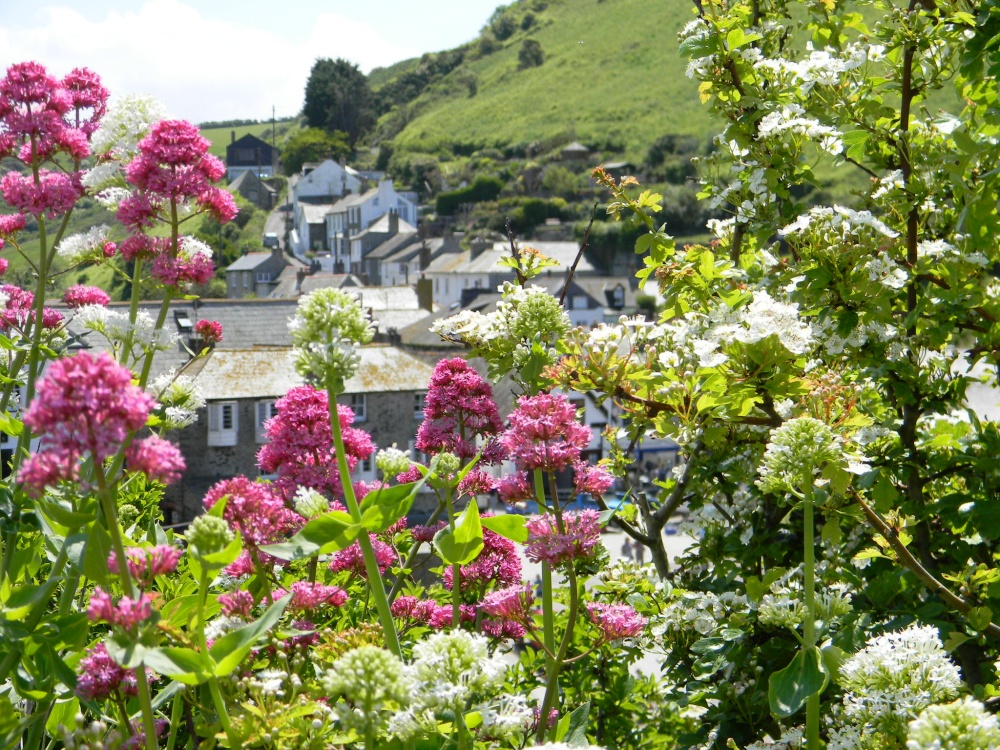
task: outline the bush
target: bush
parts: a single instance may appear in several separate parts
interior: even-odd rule
[[[435,212],[440,215],[455,215],[462,204],[477,203],[496,199],[505,185],[504,181],[497,177],[482,175],[478,175],[471,185],[455,190],[442,193],[436,197]]]
[[[540,43],[536,40],[532,39],[525,39],[518,53],[519,69],[525,69],[542,65],[544,61],[545,55]]]

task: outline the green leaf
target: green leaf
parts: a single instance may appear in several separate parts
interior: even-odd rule
[[[810,696],[821,692],[827,680],[827,672],[817,648],[801,648],[787,667],[770,675],[768,695],[771,712],[776,718],[787,718],[795,714],[803,707]]]
[[[972,638],[971,637],[958,631],[951,631],[948,636],[943,645],[945,650],[950,653]]]
[[[852,131],[848,131],[842,134],[842,141],[845,147],[847,157],[856,161],[860,161],[864,158],[865,150],[865,146],[870,136],[869,132],[865,130],[856,130]]]
[[[434,536],[433,544],[442,560],[447,564],[467,564],[476,558],[480,553],[483,547],[482,525],[477,506],[475,500],[470,500],[466,508],[456,520],[454,533],[447,526],[443,528]]]
[[[586,730],[588,722],[590,707],[589,701],[580,705],[569,714],[567,727],[561,741],[572,747],[591,747],[586,735]]]
[[[57,701],[52,708],[46,723],[46,730],[53,736],[58,736],[60,725],[67,728],[71,728],[75,726],[75,716],[79,712],[80,708],[79,700],[75,697],[65,701]]]
[[[992,611],[989,607],[984,606],[972,608],[967,614],[967,618],[971,626],[980,631],[984,631],[991,623],[992,615]]]
[[[525,526],[526,522],[526,517],[514,514],[507,514],[505,515],[485,517],[480,519],[482,526],[509,540],[523,544],[528,540],[528,532]]]
[[[331,511],[310,521],[287,542],[260,547],[263,551],[281,559],[290,561],[341,550],[351,545],[363,527],[355,522],[345,511]]]
[[[211,676],[211,666],[205,655],[192,649],[177,647],[149,648],[137,643],[122,643],[114,638],[108,638],[104,641],[110,656],[120,665],[131,668],[135,668],[142,664],[161,674],[188,685],[198,685],[208,680]]]
[[[843,538],[843,535],[840,524],[839,519],[835,518],[830,518],[824,525],[821,532],[821,536],[822,540],[831,546],[837,546]]]
[[[821,654],[825,670],[829,679],[835,679],[838,674],[841,666],[846,660],[848,656],[846,652],[838,647],[831,644],[826,646],[821,650]]]
[[[215,641],[209,652],[214,662],[214,674],[218,677],[228,676],[244,659],[258,639],[277,624],[292,595],[288,594],[273,603],[257,621],[227,634]]]
[[[766,572],[762,582],[757,576],[749,576],[746,581],[747,596],[756,603],[760,602],[763,596],[770,588],[785,572],[785,568],[772,568]]]
[[[55,576],[50,578],[43,584],[36,585],[32,584],[14,587],[0,607],[0,618],[11,621],[16,621],[25,617],[35,605],[48,599],[53,589],[62,581],[61,577]]]
[[[362,514],[361,524],[364,528],[373,533],[380,533],[386,530],[409,512],[418,491],[424,480],[390,487],[373,490],[366,495],[360,506]]]

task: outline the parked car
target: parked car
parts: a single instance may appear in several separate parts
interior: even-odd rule
[[[263,246],[267,248],[276,248],[280,246],[280,241],[278,235],[275,233],[266,233],[263,238]]]

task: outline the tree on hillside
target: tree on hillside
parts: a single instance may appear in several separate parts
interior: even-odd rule
[[[374,122],[373,102],[367,78],[355,64],[341,58],[333,60],[327,58],[317,60],[312,69],[306,86],[303,112],[310,127],[347,133],[349,144],[352,149],[359,138]]]
[[[308,128],[298,132],[290,138],[286,144],[282,153],[282,163],[285,174],[290,176],[299,172],[305,162],[320,161],[327,158],[339,159],[348,156],[351,151],[348,136],[345,132],[341,131],[328,132],[319,128]]]
[[[518,53],[519,69],[525,69],[542,65],[545,57],[541,44],[536,39],[525,39]]]

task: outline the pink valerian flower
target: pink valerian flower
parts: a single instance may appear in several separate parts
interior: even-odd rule
[[[468,495],[472,496],[489,493],[496,489],[497,481],[493,476],[480,469],[476,468],[469,472],[466,476],[459,484],[457,488],[457,492],[458,496]]]
[[[67,213],[84,193],[78,177],[41,168],[37,185],[31,176],[12,171],[4,175],[0,182],[0,191],[8,205],[26,214],[51,218]]]
[[[397,475],[396,480],[398,483],[403,484],[418,481],[422,478],[422,474],[416,464],[412,464],[408,470]]]
[[[454,620],[454,613],[452,605],[440,605],[430,612],[426,624],[433,628],[438,630],[452,627]],[[459,609],[459,622],[474,622],[476,618],[476,610],[475,606],[462,604]]]
[[[237,616],[245,619],[250,617],[254,602],[253,597],[248,591],[239,589],[231,592],[219,595],[218,600],[223,613],[228,616]]]
[[[502,431],[502,423],[488,383],[462,358],[440,360],[434,370],[425,400],[424,419],[418,430],[416,448],[425,453],[450,452],[465,460],[477,455],[476,438],[488,439]]]
[[[10,237],[14,235],[18,232],[25,229],[26,225],[26,221],[23,214],[18,213],[14,214],[0,215],[0,236]]]
[[[159,208],[158,204],[154,202],[148,194],[142,193],[132,193],[121,201],[116,211],[116,217],[123,225],[134,233],[123,243],[122,254],[127,259],[131,259],[139,253],[130,249],[126,250],[126,245],[130,248],[141,241],[135,237],[149,240],[145,235],[136,234],[155,225]]]
[[[251,480],[242,475],[215,483],[204,496],[203,505],[208,511],[223,497],[228,496],[223,516],[233,529],[241,534],[244,544],[253,547],[282,541],[288,533],[293,532],[303,525],[304,519],[286,506],[283,500],[274,493],[268,484]]]
[[[166,286],[177,288],[189,283],[198,284],[206,284],[214,277],[214,265],[212,259],[201,254],[187,254],[179,252],[176,255],[166,252],[155,257],[150,268],[150,275]]]
[[[584,493],[595,495],[602,495],[614,486],[615,476],[602,467],[589,465],[583,461],[574,465],[574,487],[577,494]]]
[[[116,603],[111,596],[99,587],[95,587],[88,606],[87,613],[88,619],[94,622],[103,622],[129,630],[133,630],[152,616],[152,599],[149,595],[142,593],[137,600],[125,596]]]
[[[524,625],[510,620],[500,620],[484,619],[481,624],[482,632],[494,638],[502,640],[509,640],[521,638],[525,635],[526,629]]]
[[[6,258],[0,258],[0,276],[4,275],[8,269],[9,263]],[[2,249],[4,240],[0,239],[0,249]]]
[[[74,694],[84,700],[106,700],[121,688],[125,696],[135,696],[137,685],[134,670],[121,667],[110,657],[104,644],[98,643],[87,651],[79,666],[80,672]]]
[[[590,618],[599,631],[601,641],[606,642],[636,637],[642,634],[648,619],[640,615],[630,606],[623,604],[610,604],[591,602],[586,605],[587,611]]]
[[[395,599],[390,606],[390,611],[394,617],[405,620],[410,618],[419,601],[415,596],[403,595]]]
[[[70,308],[77,308],[88,305],[92,305],[107,306],[111,300],[110,296],[104,291],[98,287],[79,285],[73,285],[66,290],[63,296],[63,300]]]
[[[415,525],[411,530],[412,537],[415,542],[426,543],[431,542],[438,531],[446,525],[446,522],[442,521],[433,526]]]
[[[453,620],[453,606],[440,604],[431,599],[421,600],[413,596],[400,596],[389,606],[394,617],[398,619],[428,625],[436,629],[451,627]],[[476,607],[469,605],[461,605],[459,613],[460,622],[474,622],[476,618]]]
[[[106,105],[109,93],[103,86],[100,79],[96,74],[85,68],[75,68],[62,80],[62,85],[69,95],[73,111],[67,115],[73,120],[70,125],[77,128],[89,137],[98,127],[106,111]]]
[[[39,492],[46,486],[35,483],[42,478],[49,484],[58,479],[72,480],[77,478],[77,462],[88,453],[96,464],[115,454],[127,437],[144,426],[154,402],[153,398],[131,383],[131,371],[119,365],[105,352],[94,357],[85,351],[72,356],[56,360],[40,383],[36,397],[24,414],[24,422],[36,435],[45,435],[42,449],[27,459],[18,477],[31,492]]]
[[[330,570],[336,572],[348,571],[363,578],[368,578],[359,542],[355,542],[345,549],[335,553],[329,566]],[[390,545],[382,541],[375,534],[369,534],[379,571],[383,574],[390,566],[398,561],[397,553]]]
[[[484,613],[497,620],[514,622],[523,626],[529,623],[531,608],[535,598],[532,588],[527,585],[515,585],[487,594],[480,605]]]
[[[290,501],[299,486],[309,487],[335,498],[341,498],[343,493],[340,483],[329,418],[327,392],[307,385],[294,388],[275,403],[277,415],[265,423],[265,431],[268,441],[258,452],[258,463],[264,472],[279,475],[274,485],[282,496]],[[352,426],[354,415],[349,406],[337,405],[338,413],[349,470],[353,470],[358,461],[370,457],[375,449],[370,437],[367,433]],[[344,509],[335,502],[331,507],[335,509]]]
[[[514,543],[489,529],[483,528],[483,549],[477,558],[471,562],[460,567],[460,587],[463,592],[474,590],[479,591],[488,586],[495,588],[505,588],[520,581],[522,569],[521,560]],[[443,575],[443,581],[446,588],[451,589],[453,585],[453,566],[446,566]],[[489,517],[493,514],[483,514],[483,517]]]
[[[592,437],[591,430],[577,421],[575,408],[564,395],[540,394],[536,396],[523,396],[518,401],[518,407],[509,415],[509,427],[502,435],[501,442],[519,469],[529,471],[537,469],[545,471],[562,471],[579,461],[583,449],[587,447]]]
[[[504,503],[509,506],[535,499],[534,489],[525,471],[517,471],[502,478],[498,483],[497,488],[499,496]]]
[[[21,331],[25,331],[30,323],[34,322],[36,315],[33,293],[10,284],[5,284],[0,287],[0,292],[7,297],[6,305],[0,312],[0,329],[5,330],[15,329]],[[58,327],[63,319],[61,314],[51,308],[43,307],[42,327],[46,329],[53,329]]]
[[[179,560],[183,553],[181,549],[170,545],[158,545],[150,548],[138,547],[130,547],[125,550],[127,568],[131,577],[145,587],[150,586],[155,577],[175,572]],[[107,564],[110,570],[117,573],[119,569],[119,564],[116,553],[112,551],[108,557]]]
[[[529,534],[525,549],[526,557],[535,562],[546,562],[556,564],[582,558],[592,558],[600,541],[600,531],[599,512],[590,509],[577,513],[564,513],[563,518],[564,532],[559,531],[555,517],[547,514],[530,520],[525,524]]]
[[[141,440],[136,440],[126,449],[125,462],[127,469],[131,471],[144,473],[149,479],[164,484],[171,484],[179,480],[186,467],[185,459],[178,447],[169,441],[154,435]]]
[[[348,600],[348,593],[339,587],[301,581],[297,581],[291,585],[292,598],[288,606],[290,611],[309,612],[325,606],[340,607]]]
[[[202,340],[209,344],[221,342],[223,339],[223,331],[221,323],[216,321],[204,320],[198,320],[195,325],[195,332]]]

